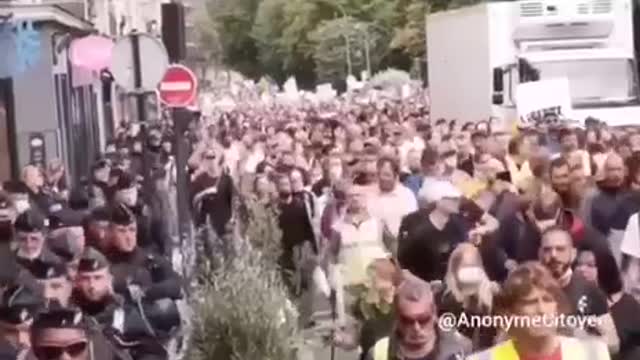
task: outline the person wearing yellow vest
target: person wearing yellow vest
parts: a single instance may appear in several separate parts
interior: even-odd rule
[[[394,324],[391,336],[378,340],[365,357],[366,360],[463,360],[465,355],[471,351],[471,342],[455,332],[442,331],[437,325],[438,321],[434,296],[429,284],[404,270],[403,280],[396,291],[394,302]]]
[[[561,335],[561,330],[556,323],[549,321],[536,321],[535,317],[548,319],[568,313],[569,305],[561,288],[548,270],[538,262],[528,262],[518,266],[509,276],[505,282],[501,291],[494,299],[494,307],[498,315],[507,318],[530,319],[531,321],[517,321],[506,332],[507,340],[488,349],[471,355],[465,360],[601,360],[611,360],[607,347],[604,343],[592,338],[574,338]]]

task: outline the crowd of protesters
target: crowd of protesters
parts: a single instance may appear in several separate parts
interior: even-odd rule
[[[171,266],[174,203],[168,195],[176,184],[174,136],[186,136],[193,149],[188,162],[189,192],[194,224],[208,227],[221,239],[228,234],[240,210],[249,228],[243,231],[255,246],[278,249],[278,264],[293,297],[307,290],[340,299],[346,318],[329,338],[333,345],[360,351],[361,359],[450,360],[460,359],[499,360],[639,359],[640,353],[640,132],[632,127],[610,128],[592,118],[577,126],[551,115],[534,123],[511,123],[497,119],[465,123],[451,119],[432,119],[423,93],[409,97],[380,99],[370,102],[347,98],[326,104],[270,105],[239,102],[236,109],[197,115],[185,134],[172,134],[168,127],[148,128],[143,139],[135,125],[121,129],[92,169],[84,186],[66,187],[62,163],[53,162],[44,169],[27,165],[19,181],[4,183],[0,199],[1,278],[0,347],[11,358],[60,359],[164,359],[182,321],[176,304],[182,297],[183,283]],[[461,325],[445,331],[437,325],[442,314],[538,316],[567,314],[598,319],[593,327],[512,327]]]
[[[640,354],[640,315],[638,301],[640,233],[640,133],[633,127],[611,128],[593,118],[580,125],[550,115],[533,123],[510,123],[496,119],[465,123],[450,119],[431,119],[426,101],[416,95],[408,99],[389,99],[375,102],[339,101],[323,106],[275,107],[245,106],[208,118],[199,132],[198,145],[191,158],[193,193],[202,214],[221,235],[233,213],[232,196],[237,190],[248,204],[249,216],[266,224],[259,240],[276,238],[284,276],[294,271],[304,275],[288,281],[293,295],[312,287],[330,297],[338,273],[348,321],[332,337],[335,346],[359,350],[363,359],[528,359],[636,359]],[[438,317],[445,313],[482,315],[503,314],[521,315],[568,314],[596,319],[596,325],[585,328],[518,328],[506,330],[496,327],[461,326],[450,332],[437,328]]]

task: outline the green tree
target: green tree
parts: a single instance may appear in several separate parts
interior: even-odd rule
[[[207,12],[210,21],[202,26],[204,30],[199,33],[218,33],[219,46],[222,50],[221,58],[224,64],[254,79],[259,78],[263,71],[260,63],[257,58],[258,52],[255,42],[251,34],[251,30],[260,0],[209,0],[207,4]],[[209,48],[213,45],[202,42],[204,46]],[[206,35],[202,41],[211,40]],[[213,29],[206,29],[209,25]]]
[[[404,15],[402,27],[398,27],[390,44],[391,48],[401,50],[409,56],[413,58],[421,58],[425,56],[426,39],[425,35],[426,25],[425,23],[427,11],[427,3],[421,0],[416,0],[408,2],[403,10]]]
[[[307,88],[316,84],[316,80],[343,79],[346,74],[346,36],[353,47],[350,52],[354,74],[366,68],[365,44],[369,44],[369,50],[372,72],[376,72],[381,68],[410,63],[416,58],[424,58],[425,50],[424,23],[427,10],[447,9],[453,1],[466,2],[475,0],[370,0],[207,0],[209,19],[201,34],[202,45],[218,56],[225,65],[255,79],[262,75],[268,75],[281,83],[290,75],[296,76],[299,85]]]
[[[362,71],[368,70],[367,57],[368,55],[371,69],[376,69],[384,56],[388,48],[388,35],[381,30],[374,27],[370,23],[358,21],[351,17],[347,17],[322,22],[309,36],[313,43],[312,55],[315,62],[318,79],[324,82],[330,82],[345,79],[348,74],[348,63],[351,62],[352,74],[358,74]]]

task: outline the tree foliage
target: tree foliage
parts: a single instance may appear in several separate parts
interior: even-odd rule
[[[289,76],[294,75],[302,87],[312,87],[319,81],[343,79],[347,72],[346,38],[349,38],[351,60],[355,74],[365,69],[365,44],[369,45],[373,74],[385,67],[394,67],[410,70],[405,66],[425,57],[425,17],[427,13],[474,3],[480,0],[255,0],[208,0],[208,22],[201,26],[201,44],[207,49],[218,56],[225,65],[255,79],[266,74],[281,83]]]
[[[373,27],[370,23],[358,21],[351,17],[323,21],[309,36],[313,44],[311,54],[314,60],[319,81],[332,82],[344,79],[349,75],[349,69],[348,62],[351,61],[351,74],[358,74],[362,71],[367,70],[367,55],[371,66],[375,70],[387,51],[388,35]]]

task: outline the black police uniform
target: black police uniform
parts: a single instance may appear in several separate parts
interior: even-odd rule
[[[164,245],[161,239],[155,239],[154,232],[152,228],[152,220],[151,211],[148,205],[143,202],[142,198],[139,194],[137,203],[129,208],[135,216],[135,218],[137,225],[137,235],[138,245],[146,250],[147,250],[159,253]],[[119,178],[114,188],[114,193],[118,191],[132,188],[137,186],[136,180],[132,174],[124,173],[119,176]]]
[[[180,278],[173,269],[171,263],[162,257],[137,247],[132,252],[128,253],[113,250],[107,254],[108,259],[111,264],[111,272],[114,278],[114,291],[127,297],[129,285],[134,284],[144,289],[144,301],[151,301],[164,298],[179,299],[182,295],[182,291]],[[125,226],[135,222],[135,216],[126,206],[120,205],[112,209],[111,223]]]
[[[99,324],[103,326],[111,326],[114,321],[114,315],[115,311],[123,306],[124,302],[122,297],[116,294],[110,294],[100,301],[94,301],[87,299],[76,287],[72,294],[72,302],[82,310],[84,314],[94,319]],[[97,250],[92,248],[87,248],[80,260],[78,267],[78,273],[93,272],[108,268],[110,265],[105,256]]]
[[[28,210],[18,216],[14,225],[15,232],[25,232],[29,233],[36,232],[44,232],[45,228],[45,223],[44,218],[36,211],[32,210]],[[34,266],[38,266],[40,261],[43,261],[49,263],[54,263],[59,261],[58,257],[51,252],[45,245],[40,254],[35,259],[28,259],[20,256],[17,251],[15,253],[18,265],[30,272],[32,272]]]
[[[83,330],[87,335],[89,356],[91,360],[134,360],[127,353],[121,350],[109,341],[103,333],[101,328],[95,326],[81,313],[79,309],[71,308],[55,308],[39,314],[32,327],[32,334],[35,334],[45,329],[76,329]],[[37,351],[34,352],[37,358]]]
[[[7,288],[3,294],[0,307],[0,322],[16,326],[21,324],[25,324],[32,321],[37,314],[43,307],[43,302],[40,294],[34,290],[24,286],[16,286],[14,285]],[[13,355],[13,359],[23,359],[28,358],[26,349],[19,349],[10,343],[5,339],[0,339],[0,360],[5,358],[3,356]]]

